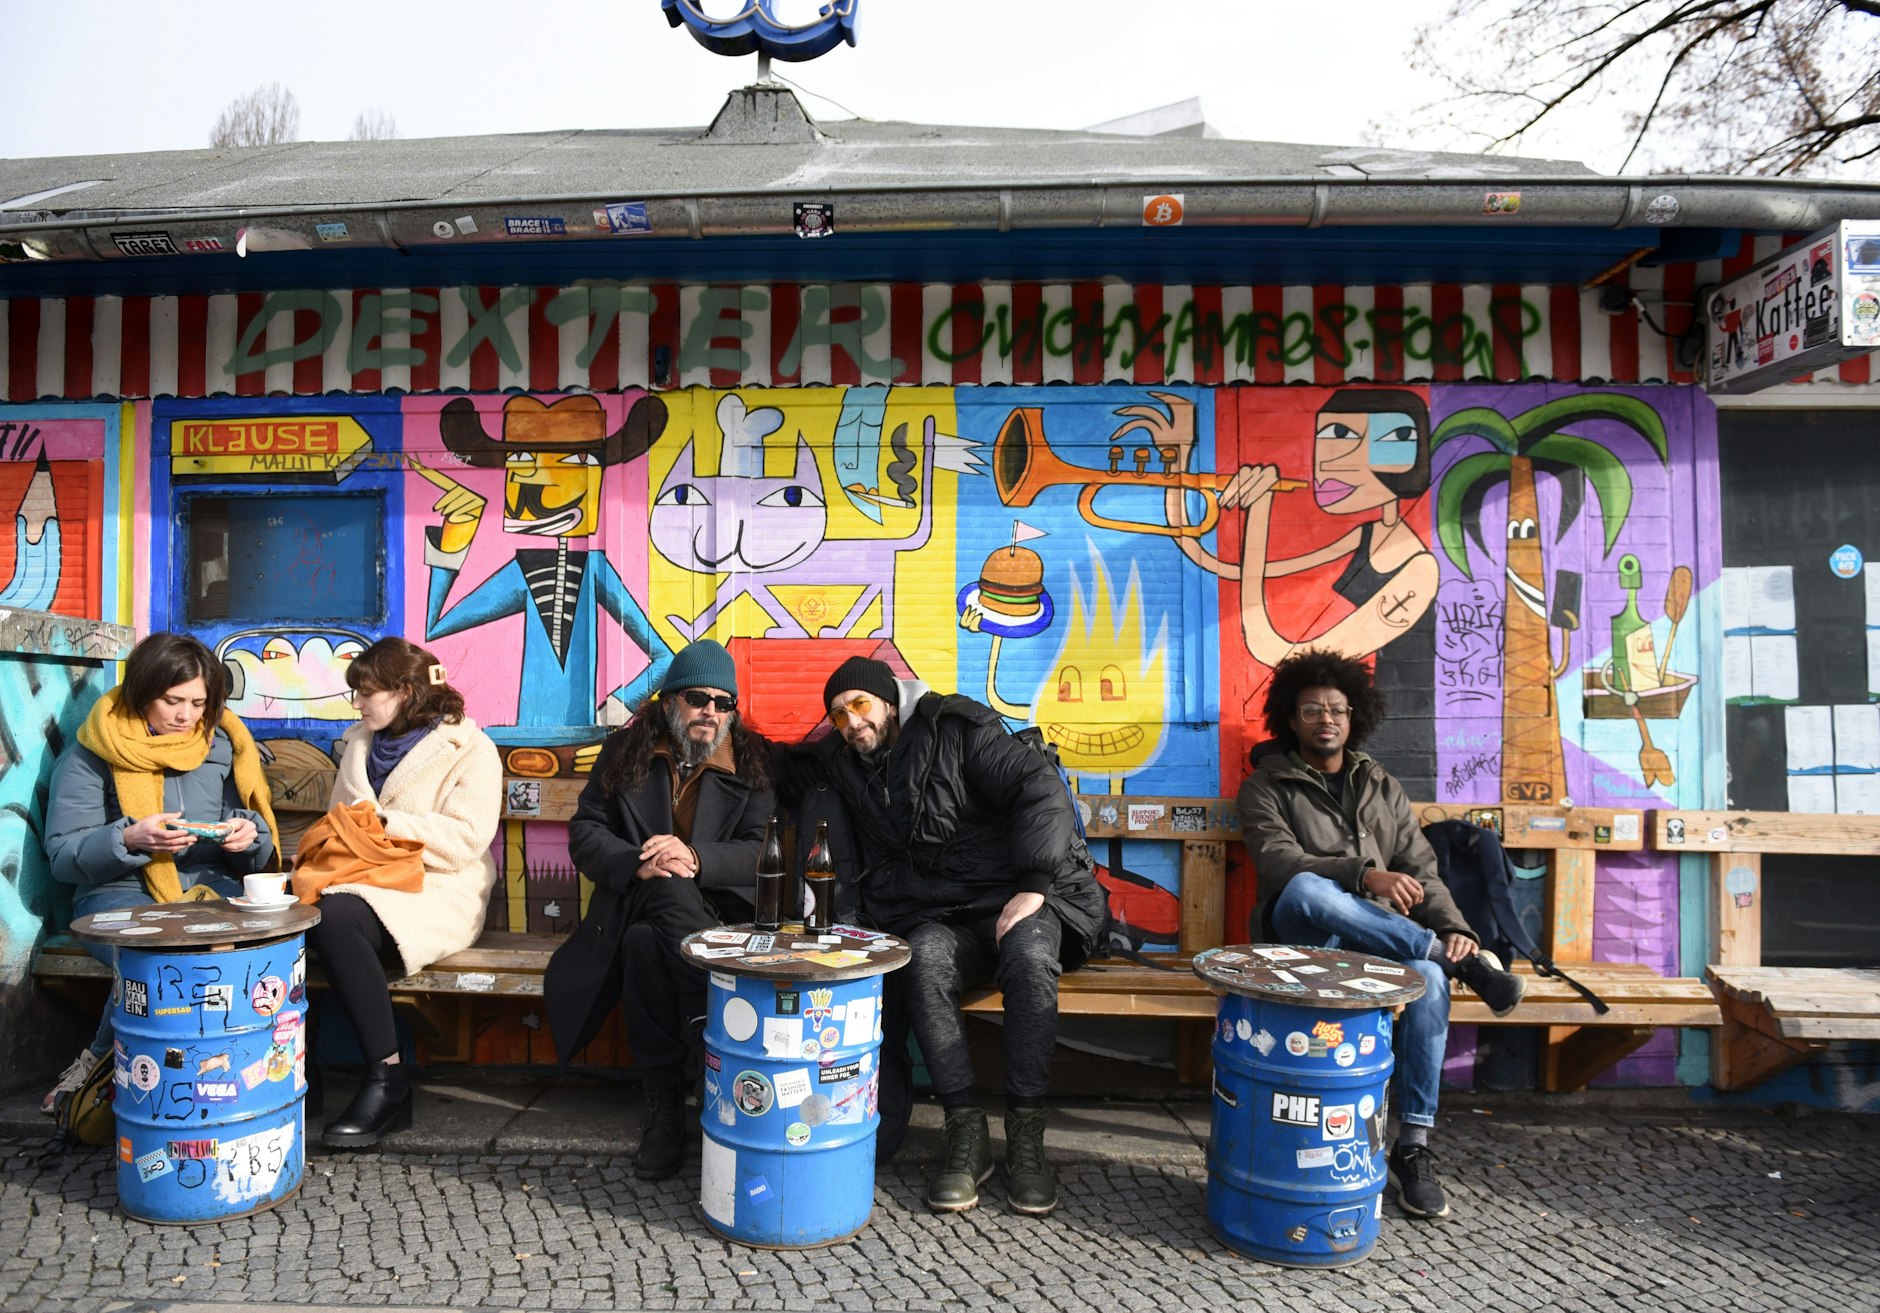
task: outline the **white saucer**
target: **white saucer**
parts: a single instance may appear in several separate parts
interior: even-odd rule
[[[277,901],[262,902],[250,900],[243,896],[233,896],[227,900],[230,905],[247,910],[260,911],[281,910],[294,904],[299,900],[294,895],[288,895]]]

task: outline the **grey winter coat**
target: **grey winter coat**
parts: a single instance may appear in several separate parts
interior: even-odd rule
[[[124,816],[119,804],[110,765],[84,746],[74,744],[58,760],[50,780],[45,827],[45,847],[55,878],[85,888],[140,874],[151,859],[148,853],[126,849],[122,832],[138,818]],[[263,816],[242,806],[232,775],[233,747],[226,734],[218,729],[204,763],[189,772],[165,772],[164,811],[180,813],[183,819],[211,824],[244,816],[257,826],[257,840],[245,852],[229,853],[213,840],[203,839],[174,855],[182,887],[193,887],[201,875],[219,874],[237,878],[266,869],[274,851],[274,839]]]
[[[1366,871],[1380,869],[1409,874],[1423,887],[1424,895],[1410,919],[1442,935],[1454,933],[1475,938],[1438,874],[1434,853],[1417,825],[1400,783],[1365,753],[1346,750],[1346,792],[1356,791],[1356,832],[1322,776],[1294,753],[1274,752],[1261,758],[1238,792],[1242,837],[1255,870],[1259,897],[1249,933],[1256,942],[1272,939],[1269,910],[1292,877],[1305,871],[1330,879],[1355,896],[1365,897],[1395,912],[1388,900],[1369,894],[1361,884]]]

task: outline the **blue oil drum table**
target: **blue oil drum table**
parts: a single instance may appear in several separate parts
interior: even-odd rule
[[[1344,1266],[1368,1257],[1378,1237],[1387,1169],[1385,1142],[1392,1058],[1393,1008],[1422,996],[1425,982],[1415,970],[1383,958],[1337,949],[1245,944],[1209,950],[1193,960],[1193,970],[1221,996],[1212,1048],[1214,1074],[1208,1196],[1209,1225],[1223,1242],[1240,1253],[1276,1264],[1312,1268]]]
[[[700,1207],[708,1227],[729,1239],[759,1248],[802,1249],[847,1239],[868,1223],[874,1196],[883,977],[911,959],[909,946],[893,936],[845,925],[815,932],[789,923],[774,933],[739,924],[688,935],[683,950],[691,963],[709,972],[701,1119],[703,1131]]]
[[[307,995],[304,933],[321,919],[317,909],[296,902],[264,910],[221,901],[174,903],[92,914],[73,921],[73,935],[112,948],[115,961],[113,999],[117,1176],[120,1204],[127,1214],[143,1221],[183,1225],[230,1220],[272,1208],[297,1192],[303,1175]]]

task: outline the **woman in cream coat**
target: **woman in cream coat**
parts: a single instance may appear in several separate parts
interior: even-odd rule
[[[331,1148],[363,1148],[410,1124],[412,1099],[397,1040],[384,967],[406,976],[472,944],[480,933],[497,870],[490,849],[500,819],[501,765],[495,744],[465,715],[462,695],[444,681],[444,670],[433,655],[400,637],[377,641],[352,661],[346,676],[362,719],[342,736],[339,765],[329,809],[368,800],[375,802],[388,837],[423,842],[423,888],[413,893],[363,882],[327,885],[320,897],[321,922],[310,934],[332,988],[352,1022],[366,1063],[365,1081],[347,1109],[325,1127],[322,1140]]]

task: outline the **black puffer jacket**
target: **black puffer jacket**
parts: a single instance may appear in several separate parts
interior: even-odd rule
[[[1105,901],[1061,779],[1045,760],[1009,735],[999,714],[964,695],[918,694],[918,685],[904,684],[902,727],[885,763],[870,764],[848,749],[835,733],[788,754],[778,773],[779,792],[795,809],[806,845],[816,819],[831,820],[831,846],[843,879],[838,915],[855,906],[868,921],[890,932],[905,933],[923,922],[997,911],[1018,892],[1040,892],[1065,925],[1064,962],[1071,967],[1086,959],[1103,924]]]

